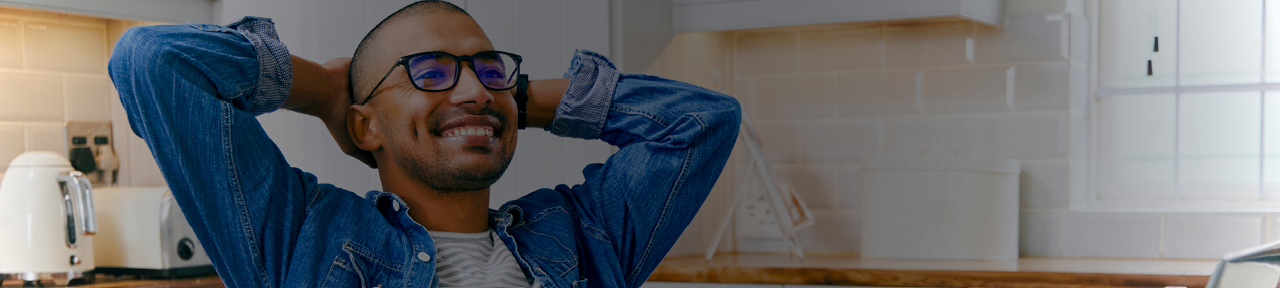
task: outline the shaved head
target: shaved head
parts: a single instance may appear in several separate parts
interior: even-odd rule
[[[353,103],[361,103],[366,98],[377,81],[392,63],[372,63],[366,61],[373,52],[378,50],[380,42],[379,37],[384,28],[393,22],[414,17],[428,17],[432,14],[451,14],[455,13],[470,16],[463,9],[451,3],[438,0],[425,0],[413,3],[402,8],[385,18],[368,33],[359,44],[351,61],[350,75]]]

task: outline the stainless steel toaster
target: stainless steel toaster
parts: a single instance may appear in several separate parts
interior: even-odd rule
[[[170,278],[206,275],[214,272],[211,262],[167,187],[108,187],[94,190],[100,231],[95,238],[96,273],[119,275],[134,275],[153,278]]]

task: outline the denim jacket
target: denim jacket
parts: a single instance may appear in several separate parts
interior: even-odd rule
[[[132,28],[122,36],[111,57],[108,68],[134,132],[146,141],[177,201],[212,260],[216,270],[228,287],[437,287],[435,246],[426,229],[408,217],[406,204],[395,194],[372,190],[362,196],[318,181],[315,176],[290,166],[254,116],[281,108],[291,86],[292,70],[289,53],[278,40],[270,19],[248,17],[231,25],[189,24]],[[734,145],[741,115],[739,103],[731,97],[684,83],[643,75],[620,74],[604,56],[579,50],[565,76],[571,81],[548,131],[559,136],[602,140],[621,148],[604,163],[585,166],[585,184],[540,189],[490,212],[490,225],[529,275],[548,288],[593,287],[638,287],[646,280],[696,213],[721,172]]]

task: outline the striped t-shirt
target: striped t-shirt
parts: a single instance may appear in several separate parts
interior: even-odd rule
[[[436,272],[440,287],[539,287],[532,278],[527,277],[510,251],[491,230],[486,232],[474,233],[440,232],[433,231],[429,232],[437,248],[437,261]]]

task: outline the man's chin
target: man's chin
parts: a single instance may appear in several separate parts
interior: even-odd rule
[[[445,173],[430,175],[415,175],[424,183],[436,190],[442,192],[460,192],[473,191],[485,189],[497,182],[504,173],[506,169],[485,169],[487,170],[454,171],[458,173]]]
[[[510,163],[510,158],[504,159],[498,155],[486,154],[461,153],[453,155],[449,160],[437,162],[433,167],[423,167],[418,165],[409,171],[414,178],[438,191],[473,191],[487,188],[497,181],[504,174]]]

